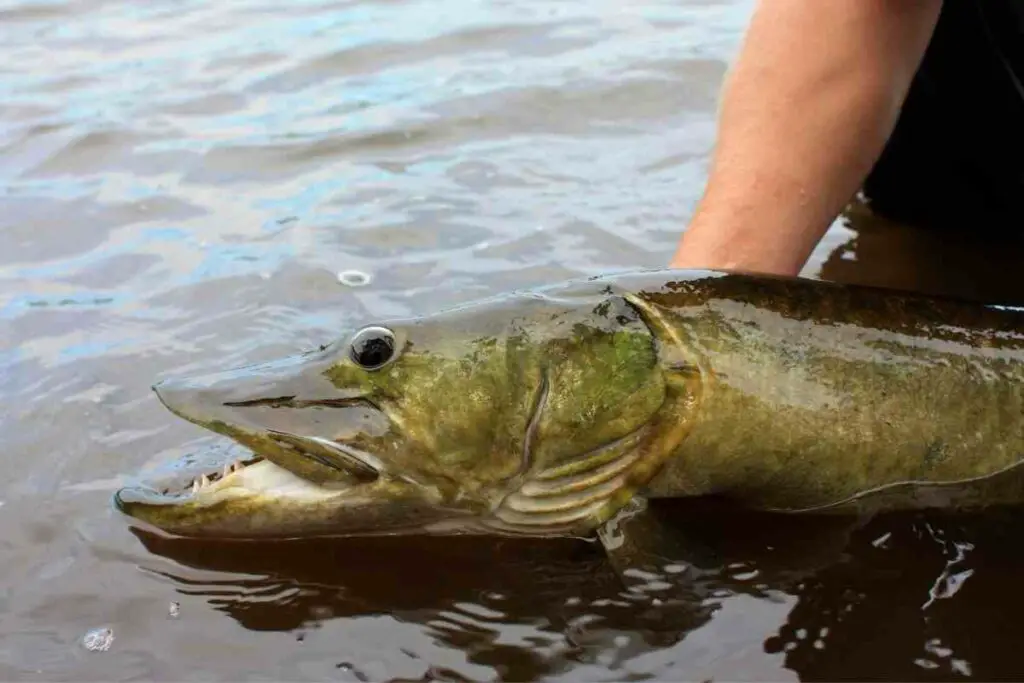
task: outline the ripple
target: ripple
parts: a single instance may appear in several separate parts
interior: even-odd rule
[[[724,560],[695,579],[692,571],[659,574],[637,591],[626,591],[595,548],[559,543],[527,544],[491,539],[328,540],[322,543],[215,544],[151,538],[110,509],[109,494],[128,479],[222,456],[233,445],[167,413],[150,389],[157,379],[224,369],[311,348],[369,319],[417,315],[488,295],[577,276],[664,264],[686,222],[705,176],[721,79],[752,6],[751,0],[616,2],[525,0],[297,0],[285,6],[268,0],[116,2],[7,0],[0,10],[0,418],[4,482],[0,487],[0,678],[183,680],[203,676],[227,679],[532,680],[891,678],[963,673],[995,679],[1013,672],[985,647],[1013,650],[1013,628],[992,628],[992,614],[1012,614],[1019,563],[990,561],[996,551],[1012,553],[1015,543],[975,542],[968,557],[949,555],[956,546],[913,536],[900,521],[879,522],[848,542],[841,562],[812,563],[802,528],[688,512],[724,549]],[[110,649],[92,654],[81,647],[82,635],[100,625],[117,634]],[[775,534],[799,549],[766,552],[764,535]],[[361,287],[338,284],[350,272],[372,275]],[[924,624],[919,611],[931,591],[934,598]],[[884,550],[870,543],[888,533]]]
[[[15,6],[0,7],[0,23],[29,22],[35,22],[64,17],[69,14],[71,9],[68,2],[51,2],[42,1],[38,2],[22,2]]]
[[[129,157],[133,155],[135,148],[142,146],[151,138],[125,131],[93,131],[84,134],[64,144],[61,149],[27,171],[23,177],[62,175],[75,176],[116,169]]]

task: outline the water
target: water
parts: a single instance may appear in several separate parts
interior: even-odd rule
[[[321,343],[361,317],[413,314],[516,287],[667,262],[700,191],[713,139],[717,90],[751,9],[751,0],[674,2],[480,1],[258,2],[3,0],[0,5],[0,411],[4,476],[0,496],[0,680],[723,680],[1012,678],[1019,675],[1020,519],[968,520],[919,515],[878,520],[860,529],[748,516],[686,503],[672,514],[700,521],[696,543],[714,551],[705,574],[689,582],[672,573],[652,578],[644,594],[627,594],[589,544],[473,541],[346,541],[228,546],[168,541],[136,534],[109,508],[109,496],[127,478],[224,445],[162,411],[148,387],[159,378],[257,361]],[[807,275],[1019,300],[1018,256],[975,250],[964,237],[941,239],[852,216],[836,223],[808,266]]]

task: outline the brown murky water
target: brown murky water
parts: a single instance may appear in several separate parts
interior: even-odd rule
[[[0,430],[4,474],[0,489],[0,680],[844,680],[1021,679],[1024,669],[1019,649],[1024,518],[1009,514],[974,520],[927,514],[885,518],[852,530],[827,522],[737,514],[703,501],[672,506],[702,573],[654,577],[641,593],[626,593],[597,549],[589,544],[407,539],[232,545],[172,542],[135,533],[108,506],[111,493],[124,479],[222,445],[161,409],[148,387],[161,377],[265,359],[319,343],[363,315],[411,314],[509,289],[573,276],[666,263],[700,189],[712,140],[716,91],[750,10],[750,0],[667,2],[483,0],[246,1],[6,0],[0,2]],[[807,274],[1022,301],[1019,257],[856,217],[836,224],[816,254]],[[365,287],[340,285],[337,274],[350,269],[371,275]]]

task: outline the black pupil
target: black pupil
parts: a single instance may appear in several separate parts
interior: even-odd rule
[[[352,357],[356,363],[365,368],[374,368],[383,364],[390,360],[394,351],[394,341],[390,334],[382,330],[375,330],[360,334],[352,343]]]

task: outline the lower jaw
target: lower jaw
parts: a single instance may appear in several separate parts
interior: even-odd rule
[[[352,537],[466,533],[472,523],[465,511],[446,507],[410,485],[382,479],[354,485],[321,486],[306,480],[264,458],[253,458],[243,468],[202,486],[194,494],[188,487],[179,494],[165,494],[148,487],[125,487],[114,495],[114,507],[133,520],[135,527],[158,536],[185,539],[232,540],[267,540],[336,537]]]
[[[474,535],[492,535],[474,520],[454,512],[411,501],[395,508],[365,507],[359,502],[350,501],[340,506],[308,506],[285,500],[279,505],[250,507],[244,515],[225,514],[218,506],[188,512],[175,508],[164,508],[165,515],[153,508],[144,511],[130,504],[124,512],[132,519],[131,525],[144,535],[187,541],[274,541],[382,537]]]
[[[233,499],[262,497],[269,500],[290,501],[294,503],[314,502],[339,496],[352,489],[354,485],[347,481],[333,485],[321,485],[302,478],[264,458],[257,456],[237,465],[226,466],[221,472],[201,475],[182,488],[163,488],[159,490],[148,486],[124,487],[115,494],[115,505],[126,513],[128,507],[148,506],[165,508],[172,507],[188,508],[197,511]]]

